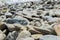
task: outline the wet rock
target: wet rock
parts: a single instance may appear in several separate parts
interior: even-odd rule
[[[50,35],[46,35],[41,37],[40,36],[40,40],[60,40],[60,37],[58,36]]]

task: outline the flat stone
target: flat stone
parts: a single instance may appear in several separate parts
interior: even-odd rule
[[[21,20],[15,19],[9,19],[5,21],[7,22],[6,23],[12,24],[17,23],[23,25],[27,25],[29,23],[25,20]]]
[[[54,15],[58,15],[56,16],[60,17],[60,12],[59,14],[60,10],[60,9],[53,9],[48,11],[51,16]]]
[[[28,29],[31,34],[42,33],[34,29],[35,26],[29,25],[26,27],[30,28]]]
[[[36,30],[42,33],[43,34],[49,34],[54,33],[53,30],[52,26],[47,24],[45,24],[39,27],[35,27],[35,31]]]
[[[57,21],[57,19],[52,17],[53,16],[44,16],[43,18],[48,21],[48,22],[53,23]]]
[[[40,34],[34,34],[30,36],[33,37],[31,38],[38,39],[44,35]]]
[[[60,40],[60,36],[48,35],[47,35],[40,37],[40,39],[38,40]]]

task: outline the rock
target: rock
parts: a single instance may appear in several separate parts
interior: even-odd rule
[[[0,40],[4,40],[6,37],[6,35],[4,34],[0,34]]]
[[[53,6],[48,4],[46,4],[42,6],[45,8],[48,9],[53,9]]]
[[[55,15],[60,16],[60,12],[59,14],[60,10],[58,9],[54,10],[55,11],[55,13],[54,11]]]
[[[5,14],[5,15],[7,18],[12,17],[12,14],[8,12],[6,13]]]
[[[35,27],[33,28],[43,34],[53,34],[54,33],[53,28],[51,25],[45,24],[39,27]]]
[[[58,16],[59,18],[60,16],[60,12],[59,14],[60,10],[60,9],[53,9],[48,11],[51,16],[54,15]]]
[[[3,6],[2,9],[2,14],[4,14],[10,10],[6,7],[8,6]]]
[[[0,22],[0,30],[3,30],[7,28],[7,27],[4,22]]]
[[[58,36],[50,35],[46,35],[39,38],[41,39],[38,40],[60,40],[60,37]]]
[[[5,3],[9,5],[15,4],[18,3],[30,2],[35,2],[40,0],[25,0],[27,1],[23,0],[24,1],[20,0],[21,1],[17,0],[5,0]]]
[[[37,11],[29,8],[25,9],[24,8],[22,15],[23,13],[23,16],[30,18],[34,17],[35,15],[37,18]]]
[[[6,24],[7,27],[9,31],[13,31],[16,30],[15,26],[12,24]]]
[[[33,37],[31,38],[38,39],[44,35],[40,34],[34,34],[30,36]]]
[[[30,24],[34,26],[40,27],[41,25],[40,21],[37,19],[39,21],[34,20],[36,21],[31,21]]]
[[[34,38],[28,37],[26,38],[20,38],[15,40],[34,40]]]
[[[42,33],[34,29],[35,26],[28,25],[27,28],[28,26],[28,30],[31,34]]]
[[[24,40],[26,38],[31,36],[31,33],[29,31],[25,30],[24,30],[20,32],[16,40]]]
[[[34,29],[29,29],[29,32],[33,33],[31,34],[42,33]]]
[[[16,28],[16,30],[27,30],[27,26],[25,26],[18,24],[13,24]]]
[[[0,2],[0,6],[1,6],[5,5],[1,0]]]
[[[35,40],[29,36],[31,36],[31,33],[29,31],[25,30],[24,30],[20,32],[16,40]]]
[[[5,21],[7,22],[6,23],[12,24],[17,23],[23,25],[27,25],[29,23],[25,20],[21,20],[15,19],[9,19]]]
[[[6,40],[16,40],[17,36],[18,36],[18,32],[16,31],[12,31],[14,32],[10,32],[7,37]]]
[[[22,38],[30,37],[31,35],[31,33],[29,31],[25,30],[24,30],[20,32],[17,38],[17,39]]]
[[[60,5],[54,5],[55,8],[60,8]]]
[[[0,40],[5,40],[6,36],[0,29]]]
[[[60,24],[55,24],[54,27],[54,29],[58,36],[60,36]]]
[[[0,21],[5,21],[6,20],[6,16],[0,16]]]
[[[52,23],[56,22],[58,20],[54,20],[56,19],[50,16],[44,16],[43,18],[49,22]],[[51,20],[50,21],[50,19],[51,19]]]

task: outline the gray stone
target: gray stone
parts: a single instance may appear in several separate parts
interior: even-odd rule
[[[18,36],[18,32],[14,31],[12,32],[10,32],[7,37],[6,40],[16,40],[17,36]]]
[[[15,19],[9,19],[5,21],[7,22],[5,23],[12,24],[17,23],[23,25],[27,25],[29,23],[25,20],[23,20],[19,19],[21,20]]]
[[[0,29],[0,40],[5,40],[6,36]]]
[[[12,24],[6,24],[7,27],[9,31],[13,31],[16,30],[15,26]]]
[[[44,35],[46,36],[43,36],[39,39],[42,40],[60,40],[60,36],[48,35]]]
[[[4,15],[0,16],[0,21],[5,21],[6,20],[6,16],[2,16]]]
[[[30,37],[31,35],[31,33],[29,31],[25,30],[23,31],[21,31],[18,36],[17,39],[22,38]]]
[[[31,36],[31,33],[29,31],[25,30],[21,32],[20,32],[16,40],[35,40],[29,36]]]
[[[4,16],[8,17],[12,17],[12,14],[8,12],[4,14],[6,15]]]
[[[17,40],[34,40],[34,38],[28,37],[26,38],[22,38]]]

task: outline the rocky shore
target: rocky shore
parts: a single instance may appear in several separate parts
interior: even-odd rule
[[[12,4],[8,4],[1,1],[0,4],[0,40],[60,40],[60,0],[39,0],[39,2],[35,1],[34,2],[32,1],[18,3]]]

